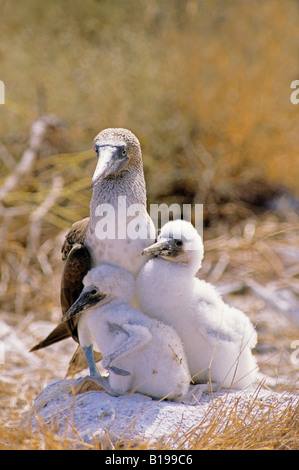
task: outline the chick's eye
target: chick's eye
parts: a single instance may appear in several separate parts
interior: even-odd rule
[[[181,247],[183,244],[182,240],[177,240],[175,244],[177,245],[175,246]]]

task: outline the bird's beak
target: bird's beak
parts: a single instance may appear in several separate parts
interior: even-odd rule
[[[92,285],[92,287],[84,288],[78,298],[61,319],[62,322],[65,322],[78,315],[82,312],[100,303],[106,296],[105,294],[102,294],[98,291],[95,295],[95,289]]]
[[[142,253],[144,255],[148,255],[159,256],[167,258],[173,258],[177,256],[182,253],[182,248],[179,246],[177,246],[177,240],[173,239],[163,239],[158,241],[150,246],[144,249]]]
[[[98,156],[98,160],[97,164],[92,180],[91,185],[92,189],[96,184],[107,176],[114,175],[120,172],[126,164],[129,159],[124,146],[103,145],[105,146],[97,146],[96,149]]]

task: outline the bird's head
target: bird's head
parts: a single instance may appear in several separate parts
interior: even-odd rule
[[[79,297],[70,308],[62,317],[62,321],[66,321],[93,307],[105,305],[115,299],[125,303],[130,303],[134,295],[134,277],[127,271],[120,267],[108,264],[102,264],[90,270],[83,279],[83,283],[84,287]]]
[[[135,135],[130,131],[126,129],[116,128],[110,128],[102,131],[94,138],[94,147],[97,157],[97,165],[92,179],[91,188],[92,188],[99,182],[105,178],[110,177],[114,177],[126,169],[133,165],[142,164],[142,158],[140,144]]]
[[[143,254],[148,255],[152,255],[156,257],[160,257],[172,262],[181,263],[187,266],[192,270],[194,274],[200,269],[204,253],[204,249],[201,237],[191,223],[181,220],[176,220],[169,222],[163,226],[159,235],[156,243],[144,249]]]

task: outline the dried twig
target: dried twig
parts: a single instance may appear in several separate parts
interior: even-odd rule
[[[29,148],[25,150],[20,161],[16,167],[15,167],[13,172],[7,179],[0,190],[0,200],[3,200],[6,194],[14,189],[24,175],[28,174],[31,169],[41,150],[45,140],[48,128],[59,124],[60,122],[57,117],[53,116],[44,116],[33,123],[30,134],[29,144]]]
[[[44,216],[48,213],[51,208],[57,201],[60,195],[64,180],[60,175],[53,175],[52,186],[43,203],[38,206],[36,210],[31,213],[29,219],[30,227],[27,246],[29,254],[29,257],[37,251],[39,243],[41,231],[42,221]]]
[[[29,264],[33,256],[37,255],[41,234],[43,217],[48,213],[50,209],[57,201],[60,195],[61,190],[63,186],[63,178],[57,174],[53,176],[52,186],[48,194],[41,205],[37,207],[35,211],[31,213],[29,220],[30,226],[29,234],[27,244],[27,248],[19,268],[19,274],[17,280],[21,283],[30,278],[28,271]],[[15,303],[16,311],[19,313],[23,311],[23,308],[25,293],[21,290],[17,293]],[[42,258],[37,257],[38,260],[42,260]],[[41,264],[42,270],[44,270],[43,266]],[[48,269],[46,265],[44,269]]]

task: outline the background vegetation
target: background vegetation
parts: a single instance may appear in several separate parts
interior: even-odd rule
[[[298,324],[283,314],[296,309],[299,291],[298,210],[298,130],[299,108],[290,102],[291,82],[299,77],[299,6],[297,0],[169,0],[86,0],[18,1],[0,0],[0,79],[5,83],[5,104],[0,106],[0,190],[1,196],[0,269],[1,319],[21,335],[27,349],[43,335],[42,324],[34,331],[36,322],[55,322],[60,318],[59,289],[61,270],[60,248],[65,232],[73,222],[88,215],[90,195],[89,185],[95,162],[92,146],[94,136],[105,127],[126,127],[139,137],[142,146],[149,203],[204,203],[206,252],[202,275],[213,283],[233,286],[238,280],[237,295],[227,298],[245,308],[259,327],[261,361],[266,360],[265,370],[274,376],[283,372],[288,376],[294,376],[295,370],[289,359],[291,341],[299,338]],[[7,355],[0,383],[0,392],[3,399],[3,441],[8,448],[12,446],[15,424],[43,385],[63,371],[71,354],[72,344],[59,351],[61,356],[53,358],[49,351],[39,353],[39,365],[24,355]],[[30,130],[33,122],[48,114],[58,116],[59,124],[50,128],[28,171],[20,172],[18,165],[31,145]],[[278,309],[273,296],[278,290],[287,293],[287,307]],[[298,422],[288,416],[288,433],[298,432]],[[65,353],[64,361],[53,371],[51,360],[59,361]],[[5,186],[12,175],[17,177],[10,187]],[[217,436],[217,448],[226,444]],[[21,446],[30,446],[27,435]]]
[[[1,77],[6,86],[6,105],[1,107],[1,134],[13,154],[18,155],[17,138],[26,135],[33,120],[45,113],[55,113],[68,125],[71,149],[76,152],[92,148],[92,138],[104,127],[129,127],[141,140],[144,152],[145,164],[154,177],[148,179],[149,199],[156,196],[155,178],[182,179],[181,170],[194,181],[200,180],[201,174],[193,171],[194,157],[190,150],[190,144],[202,143],[215,160],[216,174],[221,178],[241,175],[248,167],[296,189],[298,177],[297,153],[298,141],[298,108],[290,103],[290,82],[298,77],[298,23],[299,9],[296,1],[197,0],[147,1],[88,0],[84,3],[79,0],[55,0],[41,4],[37,0],[20,1],[17,8],[13,2],[0,0],[1,20],[0,43]]]

